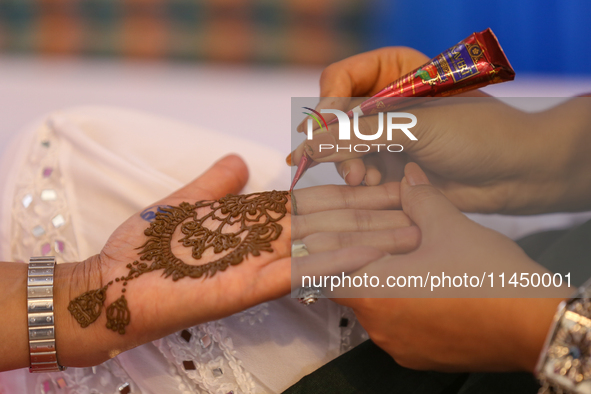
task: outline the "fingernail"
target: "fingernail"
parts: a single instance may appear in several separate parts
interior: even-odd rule
[[[342,177],[346,184],[350,184],[349,183],[346,178],[348,177],[346,176],[350,173],[350,169],[348,168],[347,168],[343,171],[342,176]]]
[[[408,163],[405,169],[405,176],[408,182],[411,186],[424,185],[429,184],[429,180],[423,170],[415,163]]]
[[[336,142],[334,136],[329,132],[323,132],[321,133],[315,133],[312,141],[309,142],[304,145],[304,148],[309,155],[315,159],[326,157],[336,153]]]
[[[292,166],[292,162],[291,157],[292,159],[292,154],[290,153],[286,158],[286,162],[288,166]]]

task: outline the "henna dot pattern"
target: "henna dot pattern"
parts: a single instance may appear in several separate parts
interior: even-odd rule
[[[144,232],[148,239],[139,249],[139,259],[126,266],[129,270],[126,276],[115,278],[115,282],[123,282],[122,296],[106,308],[107,328],[123,335],[131,320],[131,315],[127,303],[125,286],[142,275],[154,271],[162,271],[163,277],[170,278],[174,281],[187,277],[194,278],[211,277],[219,271],[224,271],[230,266],[239,264],[249,255],[260,256],[262,252],[273,252],[272,242],[278,239],[283,228],[278,222],[285,217],[288,191],[271,191],[244,195],[228,195],[216,201],[200,201],[193,204],[184,202],[177,206],[159,206],[150,225]],[[67,309],[83,328],[87,327],[99,318],[103,309],[108,287],[114,283],[110,281],[107,285],[97,290],[91,290],[73,299]],[[173,254],[173,236],[176,232],[180,233],[179,243],[184,247],[190,248],[192,259],[199,261],[209,249],[214,256],[223,253],[224,255],[205,264],[188,264]]]

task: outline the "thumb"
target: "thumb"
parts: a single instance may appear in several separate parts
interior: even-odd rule
[[[405,166],[405,175],[401,182],[401,201],[403,210],[420,229],[422,234],[423,239],[427,238],[431,235],[441,234],[449,227],[450,221],[458,217],[464,217],[461,213],[438,189],[431,185],[426,175],[417,163],[411,162]]]
[[[235,194],[240,192],[245,185],[248,179],[248,170],[242,158],[234,154],[230,154],[220,159],[201,175],[197,178],[182,188],[172,194],[167,198],[179,198],[191,201],[197,199],[218,199],[229,193]]]

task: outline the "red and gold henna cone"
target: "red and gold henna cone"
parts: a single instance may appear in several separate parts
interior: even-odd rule
[[[425,64],[393,82],[374,96],[346,114],[352,118],[355,111],[362,115],[367,115],[400,108],[415,102],[407,99],[413,97],[442,97],[454,95],[493,84],[513,80],[515,73],[491,29],[478,33],[474,33],[464,40],[435,57]]]

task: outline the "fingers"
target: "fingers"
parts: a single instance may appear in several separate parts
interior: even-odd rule
[[[321,109],[338,109],[344,111],[351,108],[350,97],[371,97],[388,84],[426,62],[430,59],[423,54],[413,49],[404,47],[387,47],[353,56],[328,66],[322,73],[320,81],[320,94],[322,98],[315,108],[319,113]],[[290,155],[288,164],[293,165],[298,164],[304,149],[303,145]],[[322,161],[341,161],[347,158],[361,156],[361,154],[346,156],[343,152],[342,157],[336,156]],[[297,128],[297,132],[304,132],[309,117],[306,117]],[[335,119],[335,114],[327,114],[323,117],[327,123]],[[314,122],[313,130],[319,128]]]
[[[248,170],[243,160],[238,155],[229,155],[224,157],[215,163],[207,170],[203,174],[187,185],[170,195],[167,199],[174,198],[189,200],[208,200],[217,199],[222,197],[229,193],[235,194],[240,192],[245,185],[248,179]]]
[[[252,298],[260,302],[282,296],[288,291],[290,282],[292,289],[302,287],[303,277],[308,276],[328,275],[359,270],[366,265],[387,255],[384,251],[366,246],[355,246],[328,252],[321,252],[302,257],[281,259],[266,265],[262,268],[256,280],[256,284],[251,287],[254,294]],[[259,290],[264,288],[264,293]]]
[[[345,209],[347,210],[334,210],[326,212],[321,212],[304,215],[293,216],[291,224],[292,239],[301,239],[311,234],[322,232],[370,232],[410,226],[412,222],[404,212],[391,210],[381,211]]]
[[[323,70],[320,80],[320,102],[315,108],[319,113],[321,109],[332,109],[347,110],[352,108],[349,97],[371,97],[388,84],[428,61],[428,57],[414,49],[403,47],[386,47],[353,56],[330,65]],[[305,131],[308,116],[297,126],[297,131],[301,133]],[[335,118],[335,114],[326,114],[324,118],[328,123]],[[313,124],[313,130],[319,127]]]
[[[356,246],[332,251],[312,254],[302,257],[286,258],[275,261],[262,267],[254,285],[251,286],[252,295],[246,299],[253,299],[257,304],[285,295],[289,290],[290,283],[292,290],[309,285],[305,282],[314,277],[329,275],[338,275],[359,270],[370,263],[388,255],[379,249],[366,246]]]
[[[298,215],[304,215],[319,212],[341,209],[365,209],[369,210],[396,209],[400,209],[400,196],[399,183],[392,182],[377,186],[367,187],[355,187],[331,185],[311,187],[294,191]]]
[[[319,131],[314,133],[312,139],[307,139],[298,146],[291,154],[291,163],[298,163],[304,151],[316,162],[338,162],[361,157],[373,152],[391,153],[412,152],[418,149],[420,141],[428,127],[423,122],[421,127],[417,127],[416,115],[404,112],[399,113],[388,112],[374,115],[359,117],[356,123],[352,118],[349,122],[349,129],[342,132],[347,134],[342,136],[340,125],[336,123],[328,126],[328,130]]]
[[[368,186],[374,186],[378,185],[382,182],[400,181],[403,176],[404,165],[406,164],[407,157],[403,154],[390,154],[372,153],[360,158],[347,160],[335,163],[337,171],[349,186],[357,186],[361,184]]]
[[[431,185],[427,177],[420,167],[415,163],[410,162],[405,166],[405,176],[401,183],[401,189],[402,207],[404,211],[421,230],[424,238],[426,239],[433,235],[441,234],[441,231],[445,231],[442,225],[450,223],[450,219],[456,216],[462,216],[460,212],[441,192]]]
[[[362,246],[367,246],[378,249],[384,252],[392,254],[401,254],[408,253],[416,249],[420,243],[420,232],[417,226],[409,226],[394,229],[366,232],[333,232],[317,233],[306,236],[302,240],[310,253],[322,253],[341,249],[349,247]]]
[[[329,252],[317,253],[291,259],[291,271],[292,289],[304,286],[302,278],[305,276],[315,276],[335,274],[340,274],[344,272],[351,272],[360,269],[366,265],[387,255],[384,251],[365,246],[356,246]]]
[[[371,162],[375,162],[376,168],[381,172],[381,183],[394,182],[400,182],[404,175],[404,168],[408,161],[408,155],[404,153],[392,154],[387,153],[383,154],[376,153],[376,154],[367,155],[364,159],[365,162],[369,161]],[[367,167],[369,164],[365,163]]]
[[[357,158],[338,163],[335,163],[338,172],[346,183],[351,186],[356,186],[360,185],[363,181],[366,174],[366,166],[363,159]],[[375,185],[380,184],[379,183],[373,184]]]
[[[349,109],[349,105],[350,97],[364,97],[369,95],[379,78],[381,69],[381,63],[380,58],[384,52],[382,49],[361,54],[356,55],[332,64],[325,68],[322,73],[320,79],[320,97],[322,97],[315,109],[318,113],[322,109],[338,109],[344,111]],[[309,117],[306,117],[297,128],[298,133],[304,132]],[[326,122],[332,121],[336,117],[333,113],[324,115]],[[395,74],[391,74],[390,78],[396,78]],[[316,124],[313,129],[317,129]]]
[[[372,96],[389,83],[428,61],[427,56],[413,49],[404,47],[386,47],[355,55],[330,65],[323,72],[321,76],[321,97],[361,97]]]
[[[366,172],[364,178],[364,183],[368,186],[374,186],[379,185],[382,179],[382,174],[386,174],[386,169],[384,166],[384,162],[379,154],[369,154],[363,158],[364,165],[366,169]]]

